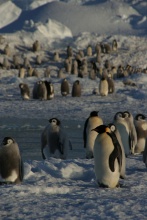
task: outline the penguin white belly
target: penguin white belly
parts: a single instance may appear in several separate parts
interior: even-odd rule
[[[55,98],[54,97],[54,93],[52,94],[50,94],[49,97],[51,99]]]
[[[108,187],[113,188],[117,186],[119,182],[120,173],[119,171],[119,167],[117,159],[114,160],[114,172],[111,171],[109,164],[109,157],[112,152],[114,148],[111,138],[106,136],[102,134],[100,138],[98,136],[96,139],[94,147],[94,167],[96,179],[99,184],[102,184]]]
[[[107,80],[102,80],[101,82],[100,80],[99,88],[99,92],[101,96],[107,96],[108,94],[108,84]]]
[[[98,134],[96,133],[98,132],[92,131],[91,130],[98,126],[103,124],[103,121],[100,119],[96,120],[95,118],[93,119],[91,119],[91,120],[88,124],[86,131],[87,138],[86,145],[86,158],[92,158],[93,156],[93,151],[95,140]]]
[[[138,138],[137,144],[135,148],[135,154],[139,154],[143,152],[145,148],[145,142],[146,142],[145,138],[140,138],[139,140]]]
[[[1,174],[0,177],[0,181],[6,181],[11,182],[15,182],[15,181],[18,177],[18,175],[16,171],[17,170],[12,170],[11,175],[6,178],[5,179],[1,177]]]
[[[31,98],[26,94],[24,94],[23,99],[28,100]]]
[[[119,131],[117,129],[116,133],[115,133],[119,143],[121,147],[122,153],[122,164],[120,173],[122,178],[125,178],[126,168],[126,160],[125,153],[121,138]]]
[[[130,154],[130,150],[129,139],[129,131],[126,126],[125,124],[119,123],[115,123],[116,126],[120,134],[122,142],[124,149],[126,157],[127,156]]]

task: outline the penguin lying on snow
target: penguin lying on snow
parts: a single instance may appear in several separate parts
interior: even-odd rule
[[[84,148],[86,148],[86,158],[88,159],[93,158],[93,152],[94,142],[97,135],[97,132],[93,131],[90,130],[94,129],[97,126],[101,125],[102,123],[103,125],[103,121],[98,115],[98,111],[93,111],[89,114],[91,115],[86,119],[84,126],[83,135],[84,144]]]
[[[95,140],[94,149],[94,168],[97,182],[101,188],[102,187],[114,188],[119,186],[119,180],[121,171],[122,161],[122,152],[121,147],[117,139],[115,134],[111,131],[109,127],[105,125],[101,125],[91,130],[96,131],[98,134]]]
[[[67,157],[69,148],[71,148],[72,149],[70,140],[68,139],[67,135],[64,130],[62,126],[61,127],[61,122],[56,118],[51,118],[49,121],[49,125],[46,126],[41,135],[41,151],[43,159],[48,159],[49,157],[53,157],[57,158],[66,159]]]
[[[23,164],[19,149],[18,145],[14,139],[10,137],[5,137],[2,142],[0,150],[0,178],[3,180],[0,182],[1,184],[16,183],[21,183],[23,179]]]

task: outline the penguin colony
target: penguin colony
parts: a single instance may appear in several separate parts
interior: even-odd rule
[[[143,161],[147,167],[147,118],[142,114],[137,114],[133,119],[133,115],[128,111],[123,112],[117,112],[114,116],[112,123],[107,124],[99,123],[96,119],[92,121],[93,117],[98,117],[97,112],[91,112],[89,118],[86,119],[84,126],[83,134],[84,144],[84,148],[86,148],[86,158],[90,158],[94,157],[94,169],[97,183],[100,187],[111,188],[120,187],[120,179],[125,179],[126,175],[126,157],[130,157],[131,155],[142,154]],[[87,156],[90,148],[92,157]],[[96,136],[92,135],[92,132],[96,132]],[[91,128],[91,134],[89,134]],[[88,130],[89,125],[90,129]]]
[[[96,44],[94,49],[91,44],[87,46],[86,51],[80,50],[75,52],[69,45],[66,51],[67,56],[65,60],[61,58],[60,53],[56,51],[51,58],[52,62],[59,63],[61,68],[54,70],[49,67],[45,57],[42,54],[42,48],[38,39],[34,42],[31,49],[34,54],[34,63],[26,57],[21,57],[17,54],[14,54],[11,47],[7,43],[3,51],[4,56],[3,60],[0,64],[0,68],[9,70],[16,69],[18,76],[22,82],[19,84],[20,94],[23,100],[35,99],[42,100],[52,100],[55,96],[54,85],[52,75],[55,71],[61,83],[60,92],[64,98],[71,93],[71,97],[81,97],[82,93],[82,87],[81,78],[87,77],[91,80],[98,80],[97,88],[93,88],[92,94],[103,96],[103,97],[115,92],[115,79],[129,76],[133,74],[142,72],[146,73],[147,69],[134,68],[128,64],[125,66],[119,65],[118,67],[114,66],[108,58],[110,54],[117,54],[119,51],[118,41],[114,38],[112,45],[103,42]],[[108,124],[103,124],[102,118],[98,116],[98,111],[93,111],[85,121],[83,132],[83,139],[85,151],[85,157],[88,159],[94,158],[94,169],[97,183],[101,187],[105,187],[114,188],[120,186],[119,179],[125,179],[126,167],[126,158],[133,154],[143,154],[143,161],[147,168],[147,121],[146,116],[142,114],[137,114],[134,119],[132,115],[129,111],[121,112],[117,112],[114,116],[112,123]],[[48,124],[43,131],[41,135],[41,152],[43,160],[51,157],[67,159],[68,155],[68,150],[72,149],[72,145],[60,122],[57,118],[50,118]],[[12,137],[5,137],[0,148],[0,176],[3,183],[21,183],[23,180],[23,163],[18,145]],[[32,90],[26,82],[28,77],[34,77],[36,80],[33,86]],[[68,82],[68,74],[73,74],[77,79],[73,82]],[[136,86],[136,84],[129,81],[124,81],[124,86]],[[40,65],[44,65],[45,69],[43,73],[38,72]]]
[[[97,183],[99,187],[110,188],[121,187],[120,179],[124,179],[126,182],[126,157],[131,157],[131,155],[142,154],[143,162],[147,168],[147,119],[145,115],[138,113],[135,117],[128,111],[121,112],[117,112],[114,116],[112,123],[107,124],[103,124],[103,119],[99,115],[99,111],[91,111],[89,117],[85,121],[83,129],[83,142],[85,150],[85,159],[94,159],[94,170]],[[63,159],[67,159],[68,157],[69,150],[72,150],[72,144],[69,138],[67,133],[64,129],[60,120],[57,117],[48,119],[48,123],[43,130],[41,134],[41,154],[43,160],[47,160],[51,157]],[[23,163],[19,147],[16,141],[11,137],[5,137],[1,143],[0,152],[0,184],[13,184],[22,183],[24,174],[23,167]]]
[[[10,70],[12,69],[17,70],[17,76],[22,79],[20,83],[24,83],[28,86],[30,91],[29,98],[25,98],[23,94],[22,96],[22,88],[18,85],[20,89],[20,96],[24,100],[32,99],[47,100],[52,100],[59,91],[55,91],[54,84],[54,80],[53,76],[56,72],[56,77],[60,79],[61,87],[63,90],[61,88],[60,94],[63,96],[71,95],[71,97],[81,97],[83,93],[83,89],[84,85],[83,81],[81,82],[80,78],[89,78],[89,80],[93,80],[97,81],[97,87],[92,89],[91,94],[95,95],[99,95],[104,97],[115,93],[115,89],[116,79],[120,79],[124,77],[128,77],[135,73],[146,73],[147,71],[146,69],[136,68],[128,64],[125,66],[121,65],[115,66],[108,56],[114,56],[112,61],[115,61],[115,57],[119,52],[119,43],[116,38],[111,41],[113,42],[100,42],[93,46],[94,45],[89,44],[85,50],[80,50],[76,51],[69,45],[65,48],[66,58],[62,58],[62,55],[60,51],[54,51],[52,55],[48,56],[44,50],[39,40],[35,40],[33,44],[29,46],[32,51],[32,58],[29,58],[26,56],[15,53],[13,49],[8,43],[5,43],[3,50],[3,59],[0,63],[0,68]],[[34,77],[35,81],[34,86],[39,88],[35,88],[35,96],[33,87],[27,84],[27,77]],[[136,86],[138,85],[128,79],[124,79],[124,85],[129,86]],[[77,79],[73,83],[67,79],[69,74],[75,75]],[[49,65],[50,60],[55,63],[56,68],[51,70]],[[67,82],[65,94],[64,92],[65,88],[62,81],[64,78]],[[45,68],[44,72],[40,72],[41,66],[44,66]],[[23,89],[25,91],[26,86]]]

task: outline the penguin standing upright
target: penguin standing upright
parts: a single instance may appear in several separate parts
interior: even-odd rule
[[[147,139],[146,137],[145,149],[144,147],[143,156],[143,161],[145,164],[147,168]]]
[[[97,136],[97,132],[93,131],[90,131],[93,129],[98,126],[103,124],[103,120],[98,116],[98,111],[93,111],[89,114],[91,115],[86,119],[84,126],[83,135],[84,144],[84,148],[86,148],[86,158],[88,159],[93,158],[93,149],[95,140]]]
[[[120,134],[123,146],[125,151],[125,155],[127,156],[130,155],[131,151],[130,146],[130,133],[128,124],[125,118],[125,114],[122,112],[117,112],[114,117],[114,121],[113,122],[118,130]]]
[[[108,94],[108,85],[107,76],[106,76],[103,74],[100,80],[99,85],[99,92],[101,96],[107,96]]]
[[[67,96],[69,93],[69,84],[66,78],[64,78],[61,83],[61,92],[62,96]]]
[[[30,98],[30,90],[27,84],[23,83],[20,83],[19,86],[21,94],[21,97],[25,100],[31,99]]]
[[[118,44],[115,38],[112,43],[112,49],[113,51],[117,51],[118,49]]]
[[[49,125],[46,126],[41,135],[41,151],[43,159],[48,159],[51,157],[66,159],[68,155],[68,151],[71,146],[71,143],[66,133],[61,125],[61,121],[56,118],[51,118],[49,121]]]
[[[128,124],[130,135],[130,145],[131,153],[133,154],[135,153],[135,149],[137,142],[137,136],[136,129],[134,124],[134,120],[132,114],[130,112],[126,111],[124,111],[125,118]]]
[[[54,87],[52,83],[47,81],[46,79],[44,82],[46,87],[47,95],[47,100],[50,100],[54,98]]]
[[[45,81],[40,81],[42,80],[39,81],[34,84],[33,91],[33,97],[34,99],[47,100],[47,91],[46,86],[44,82]]]
[[[112,78],[111,74],[108,74],[108,79],[107,77],[108,85],[108,93],[114,93],[115,91],[115,84],[113,79]]]
[[[2,180],[1,184],[2,183],[21,183],[23,180],[23,164],[19,149],[18,145],[14,139],[10,137],[5,137],[2,142],[0,149],[0,176]]]
[[[135,153],[138,154],[142,153],[144,151],[147,140],[147,120],[145,115],[141,114],[137,114],[134,119],[134,122],[137,134],[137,143],[135,149]]]
[[[116,137],[113,132],[111,132],[109,127],[105,125],[101,125],[91,130],[98,132],[98,134],[95,140],[94,149],[94,168],[95,172],[96,180],[100,187],[103,187],[114,188],[119,186],[119,181],[122,163],[122,153],[120,145]]]
[[[80,97],[81,95],[81,85],[79,80],[77,80],[73,83],[72,92],[72,97]]]
[[[126,160],[125,153],[121,138],[120,134],[118,130],[114,124],[112,123],[111,123],[108,125],[112,133],[113,132],[115,134],[118,141],[120,145],[122,153],[122,164],[120,174],[120,178],[125,179],[126,167]]]

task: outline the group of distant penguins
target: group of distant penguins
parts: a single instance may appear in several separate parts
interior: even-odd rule
[[[124,179],[126,171],[126,158],[131,154],[143,154],[143,161],[147,168],[147,120],[146,116],[142,114],[137,114],[134,119],[132,115],[129,111],[122,112],[118,112],[115,114],[113,122],[107,125],[103,124],[103,120],[98,115],[98,111],[92,111],[89,116],[86,120],[84,125],[83,134],[84,147],[85,149],[87,159],[91,159],[94,158],[94,170],[97,184],[101,187],[111,188],[120,187],[120,178]],[[9,137],[5,137],[2,142],[0,149],[0,184],[10,184],[21,183],[23,180],[24,172],[24,168],[22,159],[18,144],[16,142],[13,138]],[[41,153],[44,160],[53,157],[63,159],[67,159],[69,149],[72,149],[72,144],[63,128],[59,119],[55,118],[50,118],[48,124],[42,132],[41,137]]]
[[[46,80],[40,80],[35,83],[33,88],[32,95],[33,99],[45,100],[49,100],[53,99],[55,95],[54,92],[54,87],[52,83]],[[27,84],[25,83],[20,83],[19,85],[21,96],[23,100],[29,100],[31,97],[30,90]],[[72,92],[71,93],[72,97],[80,97],[81,95],[81,85],[79,80],[76,80],[73,84],[72,88]],[[70,92],[69,83],[66,78],[64,78],[61,83],[61,95],[63,96],[67,96]]]

